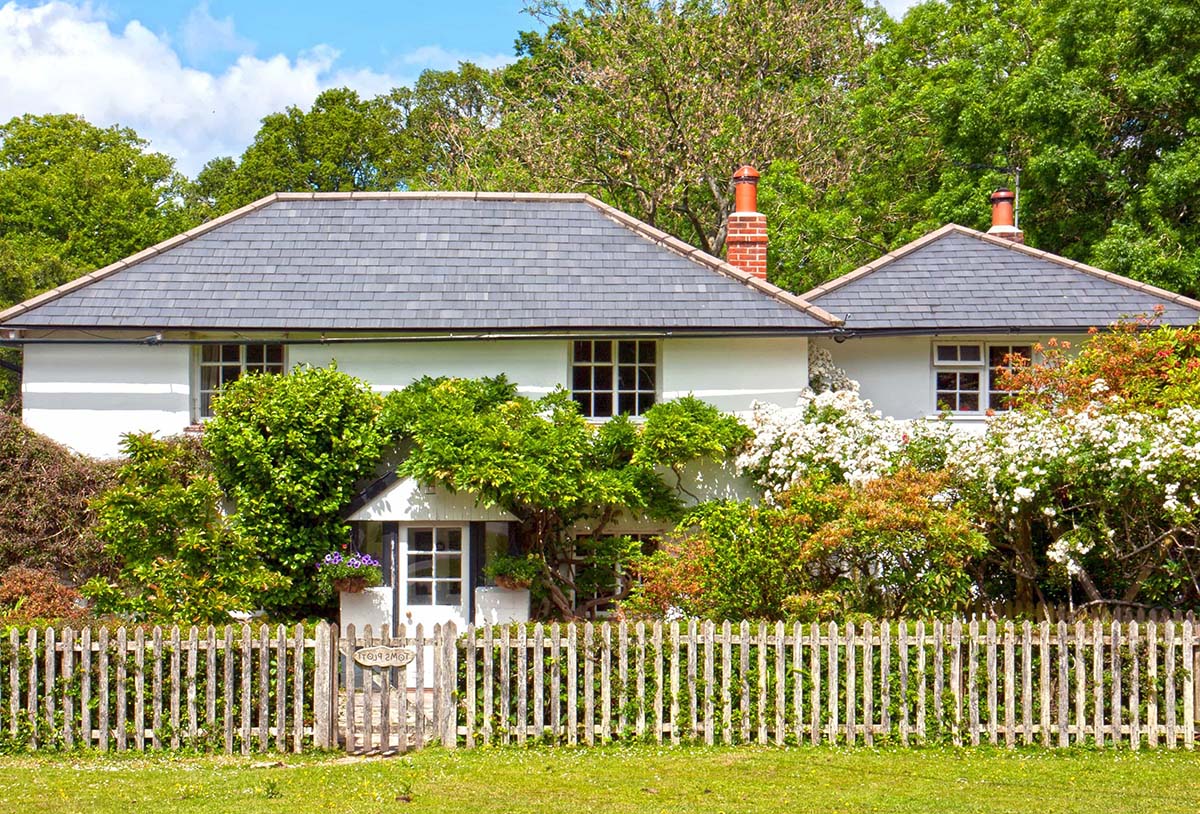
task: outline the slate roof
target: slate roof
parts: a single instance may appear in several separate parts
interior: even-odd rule
[[[1152,313],[1157,304],[1165,307],[1161,322],[1178,325],[1194,323],[1200,316],[1200,302],[1052,254],[951,223],[851,273],[805,293],[801,297],[842,318],[847,331],[907,332],[998,331],[1103,327],[1123,317]]]
[[[804,301],[584,195],[538,195],[467,193],[279,193],[1,313],[5,328],[113,328],[364,331],[528,331],[592,329],[765,331],[826,330],[836,321]]]

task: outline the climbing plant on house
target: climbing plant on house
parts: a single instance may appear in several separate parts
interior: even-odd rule
[[[382,401],[363,381],[331,368],[298,367],[288,375],[248,375],[225,387],[214,405],[214,418],[205,426],[204,447],[212,455],[214,475],[234,505],[237,528],[257,542],[269,567],[291,580],[289,585],[266,594],[261,600],[268,606],[297,608],[320,603],[314,571],[319,559],[348,540],[348,529],[341,512],[349,502],[356,482],[372,474],[383,452],[385,438],[376,421]]]
[[[724,460],[743,444],[750,433],[736,418],[692,397],[654,406],[639,423],[621,416],[596,425],[585,421],[567,392],[557,391],[536,400],[521,396],[504,377],[471,380],[428,377],[388,396],[380,424],[407,453],[399,472],[425,483],[476,495],[482,505],[500,507],[517,518],[520,548],[541,562],[541,578],[533,587],[559,615],[570,616],[587,611],[571,602],[571,592],[591,594],[590,604],[610,602],[624,590],[617,585],[576,585],[574,573],[599,563],[613,568],[634,554],[628,538],[616,537],[599,544],[607,527],[623,516],[673,521],[683,512],[683,465],[703,459]],[[577,546],[572,531],[577,524],[589,527],[591,540],[586,549]]]

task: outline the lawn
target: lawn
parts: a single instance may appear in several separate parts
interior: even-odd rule
[[[1041,812],[1196,812],[1200,805],[1200,755],[1177,752],[1019,751],[928,749],[921,750],[813,747],[789,749],[612,747],[600,749],[499,749],[451,752],[433,748],[404,758],[372,759],[325,757],[283,758],[279,766],[265,758],[71,757],[17,757],[0,759],[0,812],[226,812],[461,812],[745,812],[976,812],[1030,814]]]

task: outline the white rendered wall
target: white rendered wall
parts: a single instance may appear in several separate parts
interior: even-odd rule
[[[664,401],[692,394],[726,411],[745,411],[756,401],[791,406],[808,384],[807,337],[756,337],[736,338],[722,337],[717,338],[684,338],[663,340],[661,355],[661,396]]]
[[[569,342],[565,340],[490,340],[431,342],[373,343],[329,345],[290,345],[287,350],[288,365],[303,364],[326,366],[335,360],[340,370],[369,382],[375,390],[383,392],[401,389],[424,375],[473,378],[503,374],[519,386],[521,394],[536,398],[550,392],[555,386],[564,384],[567,376]]]
[[[827,339],[814,340],[814,346],[828,350],[835,364],[860,384],[860,394],[885,415],[900,419],[936,416],[933,382],[932,347],[935,342],[973,342],[1007,344],[1045,344],[1047,337],[1016,334],[1000,334],[989,336],[905,336],[849,338],[841,344]],[[982,426],[984,419],[982,415],[953,417],[956,423]],[[1087,340],[1085,335],[1064,335],[1059,338],[1070,342],[1073,348]]]
[[[31,428],[79,452],[98,457],[117,457],[123,433],[150,431],[165,435],[180,434],[190,423],[190,348],[180,345],[33,345],[25,346],[22,394],[24,422]]]

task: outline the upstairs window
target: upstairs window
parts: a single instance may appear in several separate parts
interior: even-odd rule
[[[641,415],[656,403],[657,391],[657,342],[653,340],[579,340],[572,343],[571,377],[573,397],[585,417],[600,419],[622,414]]]
[[[1008,410],[1010,393],[998,387],[1000,371],[1012,368],[1011,360],[1014,355],[1032,359],[1032,347],[1028,345],[971,343],[935,343],[933,358],[935,389],[935,406],[937,411],[955,413],[977,413]]]
[[[195,416],[200,420],[212,418],[212,402],[222,387],[248,373],[269,373],[282,374],[284,370],[284,353],[282,344],[273,343],[240,344],[213,343],[201,345],[198,352],[198,396]]]

